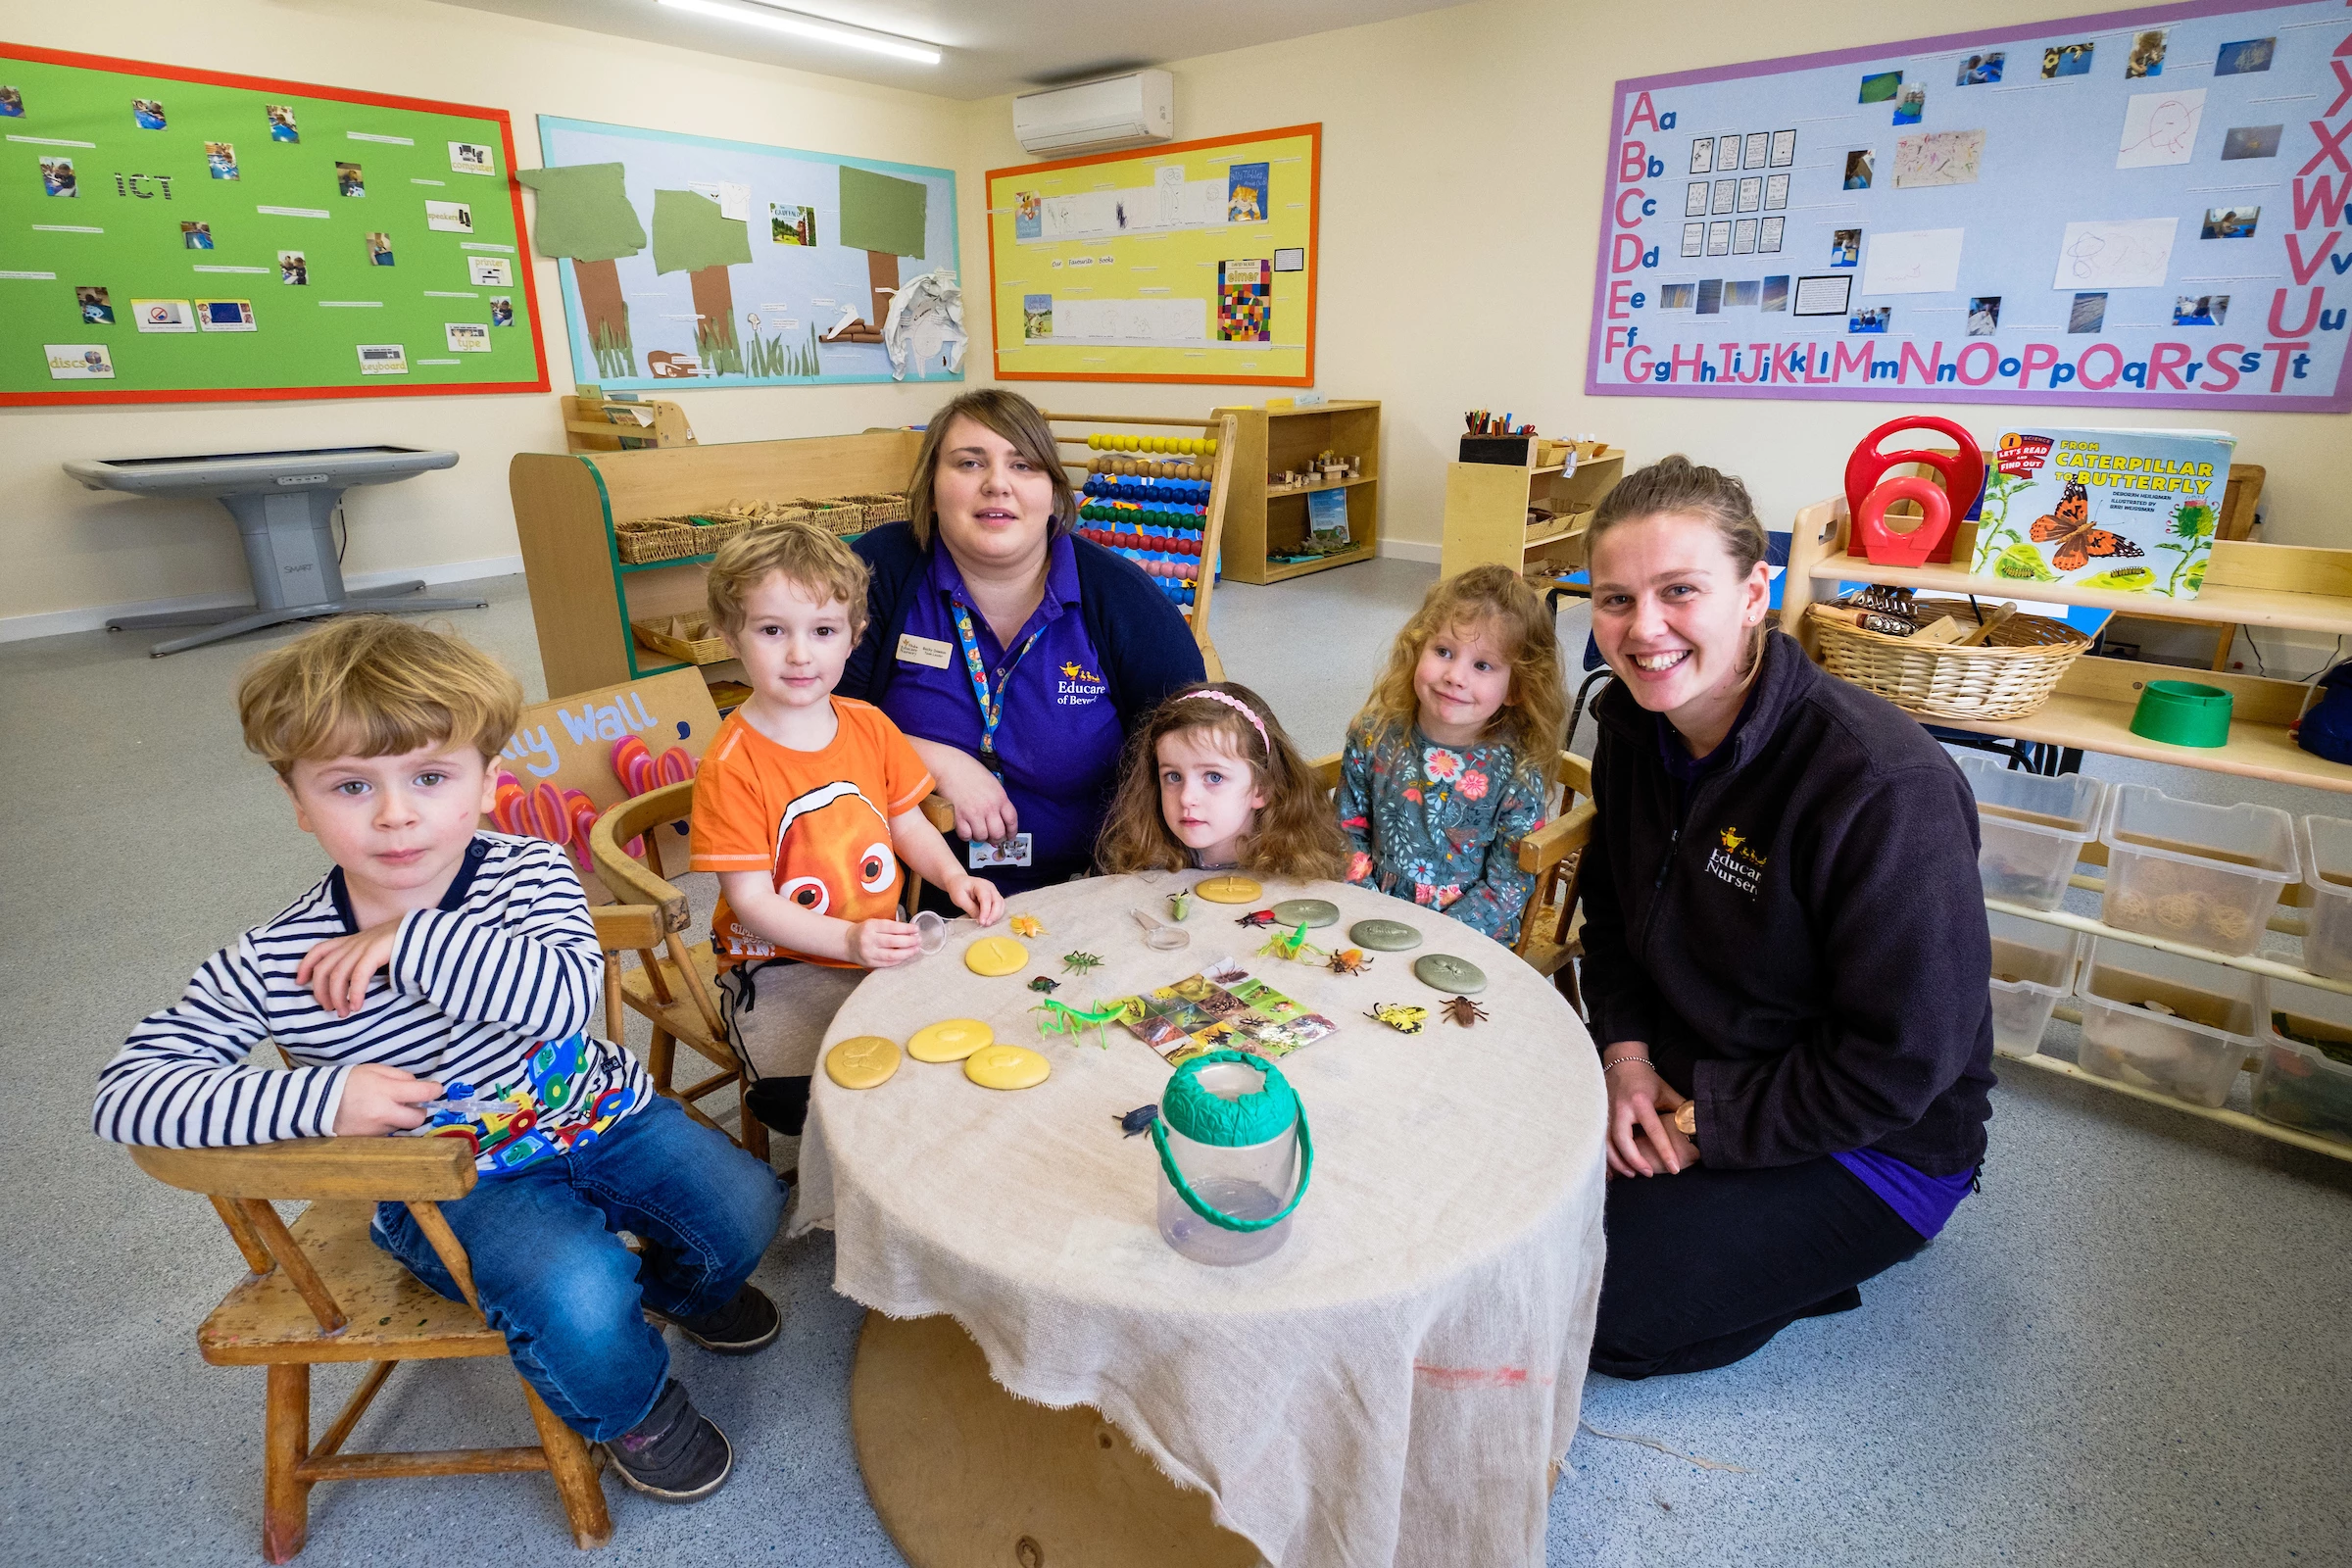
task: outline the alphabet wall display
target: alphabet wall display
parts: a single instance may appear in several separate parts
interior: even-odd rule
[[[1619,81],[1616,87],[1585,386],[1592,395],[2008,403],[2325,413],[2352,411],[2352,10],[2334,0],[2288,4],[2195,2]]]

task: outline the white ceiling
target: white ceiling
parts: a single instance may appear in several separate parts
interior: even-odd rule
[[[661,7],[653,0],[446,0],[468,8],[959,99],[977,99],[1446,8],[1458,0],[797,0],[790,8],[807,15],[917,38],[943,47],[945,59],[936,67],[901,62],[851,48],[809,41]]]

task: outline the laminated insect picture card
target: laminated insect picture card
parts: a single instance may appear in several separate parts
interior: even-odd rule
[[[1205,970],[1123,1003],[1125,1026],[1174,1065],[1215,1050],[1243,1050],[1275,1058],[1336,1032],[1337,1024],[1244,971],[1232,959],[1224,959]]]
[[[2082,429],[2042,425],[2001,432],[1985,483],[1971,569],[2020,585],[2069,583],[2078,587],[2193,599],[2203,584],[2228,478],[2234,436],[2211,430]]]

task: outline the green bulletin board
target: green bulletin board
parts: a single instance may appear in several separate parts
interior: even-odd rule
[[[494,110],[0,44],[0,405],[318,398],[545,391],[548,386],[507,114]]]

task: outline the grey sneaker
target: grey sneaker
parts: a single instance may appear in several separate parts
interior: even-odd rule
[[[780,1313],[773,1301],[755,1286],[745,1283],[730,1300],[709,1312],[688,1316],[669,1314],[648,1306],[645,1310],[650,1319],[672,1326],[693,1343],[713,1353],[734,1355],[751,1354],[774,1342],[780,1334]]]
[[[696,1501],[716,1492],[732,1473],[732,1449],[724,1434],[696,1409],[680,1383],[670,1378],[648,1417],[628,1432],[602,1445],[613,1466],[629,1486],[642,1493],[672,1503]]]

